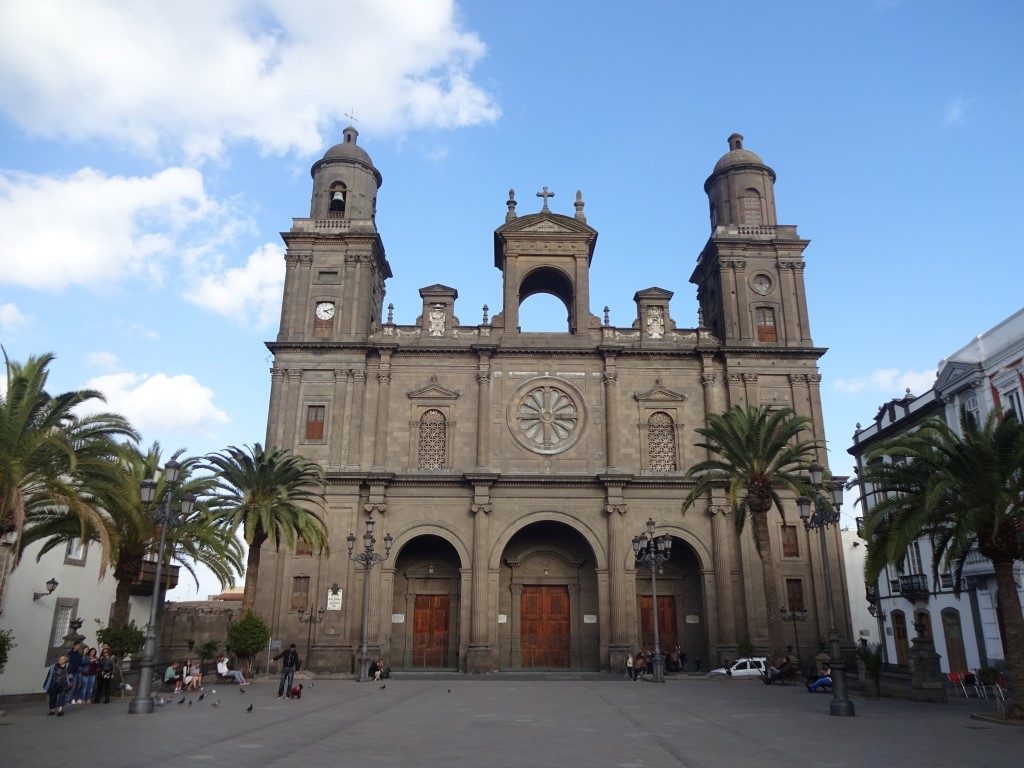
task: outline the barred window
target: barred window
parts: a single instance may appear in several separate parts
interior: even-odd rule
[[[310,577],[306,576],[298,576],[293,578],[293,586],[291,604],[292,610],[304,609],[308,607],[310,581]]]
[[[782,537],[783,557],[799,557],[799,545],[796,525],[782,525]]]
[[[676,471],[676,442],[674,424],[672,419],[667,413],[659,411],[651,415],[648,420],[648,444],[650,469],[654,471]]]
[[[800,611],[805,609],[803,583],[801,579],[788,578],[785,580],[787,605],[789,612],[793,612]]]
[[[743,198],[743,210],[744,224],[749,225],[758,225],[762,224],[762,216],[761,197],[757,190],[749,187],[745,192]]]
[[[432,409],[424,412],[420,419],[419,425],[418,464],[419,468],[426,469],[438,470],[444,467],[446,459],[446,436],[447,426],[444,414],[440,410]]]

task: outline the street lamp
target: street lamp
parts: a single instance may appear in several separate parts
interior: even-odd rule
[[[165,493],[158,507],[148,512],[153,520],[161,525],[150,613],[140,667],[140,677],[136,695],[129,704],[129,714],[145,714],[154,712],[154,702],[151,694],[153,669],[156,664],[156,650],[158,635],[158,622],[157,613],[165,550],[167,528],[179,519],[188,517],[191,513],[196,499],[192,493],[183,494],[180,500],[180,517],[172,519],[172,493],[177,484],[181,466],[176,460],[169,460],[164,468]],[[147,507],[155,499],[157,484],[153,479],[147,479],[140,484],[140,495],[143,505]]]
[[[806,610],[802,608],[788,611],[784,607],[780,607],[781,619],[792,623],[794,628],[794,637],[797,663],[798,669],[800,666],[800,660],[801,656],[799,646],[797,627],[797,622],[806,620],[808,615]]]
[[[656,524],[652,517],[646,522],[646,532],[633,536],[632,545],[636,561],[646,564],[651,569],[652,595],[652,619],[654,634],[654,651],[652,657],[652,682],[664,683],[664,657],[661,653],[659,631],[659,617],[657,603],[656,574],[659,566],[670,559],[672,540],[670,535],[654,536]]]
[[[309,668],[309,662],[311,643],[312,628],[314,624],[319,624],[325,620],[326,609],[321,607],[316,611],[310,610],[309,615],[305,615],[306,609],[299,606],[298,611],[300,623],[307,623],[308,627],[307,636],[307,642],[305,652],[305,664],[307,671]]]
[[[365,682],[368,678],[368,662],[367,653],[369,622],[370,573],[373,566],[388,559],[394,540],[390,533],[384,537],[385,553],[381,554],[374,551],[376,540],[373,535],[375,520],[369,516],[366,521],[366,530],[362,537],[362,551],[354,554],[356,538],[352,532],[347,536],[348,553],[349,559],[363,566],[364,572],[363,606],[361,656],[360,669],[358,681]]]
[[[809,468],[810,483],[813,493],[813,500],[802,496],[797,499],[800,516],[807,530],[817,529],[819,533],[827,604],[828,634],[833,695],[830,705],[830,713],[835,716],[855,716],[854,703],[847,697],[844,667],[839,647],[834,598],[830,573],[830,565],[827,551],[826,530],[827,526],[839,524],[840,516],[839,510],[843,500],[843,486],[841,482],[831,482],[827,484],[828,500],[822,493],[826,488],[823,478],[823,467],[815,462]]]

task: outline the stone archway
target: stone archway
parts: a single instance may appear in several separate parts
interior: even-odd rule
[[[408,539],[395,558],[392,606],[391,663],[395,668],[457,669],[460,649],[461,622],[461,579],[460,554],[452,544],[438,535],[426,534]]]
[[[498,623],[498,668],[508,670],[541,669],[596,670],[600,669],[597,572],[594,553],[587,541],[578,531],[566,524],[553,521],[539,521],[524,526],[509,538],[503,549],[499,568]]]
[[[686,671],[696,670],[699,662],[701,670],[707,670],[710,656],[707,601],[700,557],[696,549],[684,540],[674,535],[671,556],[657,571],[657,608],[652,599],[651,571],[646,565],[638,565],[636,571],[636,602],[635,647],[642,650],[653,650],[654,620],[657,615],[661,650],[666,656],[666,670],[672,672],[675,668],[667,660],[674,648],[686,653]]]

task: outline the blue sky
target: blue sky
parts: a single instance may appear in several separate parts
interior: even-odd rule
[[[571,214],[575,189],[583,190],[588,220],[600,233],[591,273],[591,311],[609,306],[613,325],[632,322],[634,291],[655,285],[673,290],[672,315],[682,328],[696,325],[695,288],[686,281],[710,230],[703,183],[734,130],[777,172],[778,217],[811,240],[805,273],[814,340],[831,351],[821,360],[823,401],[833,471],[849,473],[848,446],[856,421],[869,422],[881,401],[928,387],[938,361],[1021,307],[1019,213],[1024,111],[1024,4],[901,0],[762,3],[448,2],[368,0],[146,3],[7,1],[0,5],[0,341],[13,359],[54,351],[53,389],[96,386],[141,428],[145,440],[198,453],[264,440],[270,359],[262,341],[275,337],[283,272],[279,232],[309,212],[310,165],[339,138],[354,109],[362,145],[383,174],[377,220],[395,276],[386,287],[398,323],[412,323],[419,311],[418,287],[440,282],[459,289],[456,311],[463,323],[477,323],[483,303],[498,312],[502,282],[492,260],[492,231],[503,222],[507,190],[516,188],[520,214],[540,209],[534,193],[545,185],[556,192],[551,209]],[[537,296],[524,304],[524,327],[557,329],[555,300]]]

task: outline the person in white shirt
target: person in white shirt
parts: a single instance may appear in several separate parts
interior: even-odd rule
[[[241,672],[237,670],[230,670],[228,667],[227,658],[223,656],[219,656],[217,663],[217,674],[221,677],[234,679],[234,681],[243,686],[248,684]]]

